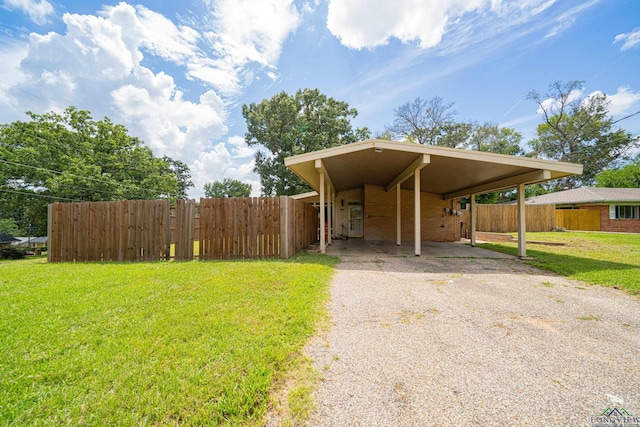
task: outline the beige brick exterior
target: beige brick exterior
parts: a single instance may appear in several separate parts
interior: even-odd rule
[[[373,240],[396,241],[396,190],[386,192],[384,187],[365,185],[364,194],[364,240]],[[437,242],[456,241],[460,239],[462,217],[445,212],[445,208],[460,210],[459,200],[454,203],[442,200],[441,196],[429,193],[421,193],[421,238],[422,242],[433,241]],[[401,237],[403,242],[414,242],[414,192],[410,190],[401,190],[401,201],[402,223]]]

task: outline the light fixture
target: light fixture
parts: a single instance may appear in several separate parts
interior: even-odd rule
[[[381,147],[375,147],[375,152],[378,153],[382,152],[383,150],[383,148]]]

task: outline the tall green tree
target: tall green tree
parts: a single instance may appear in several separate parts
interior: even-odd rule
[[[474,150],[509,155],[523,155],[524,151],[521,146],[523,135],[511,128],[501,127],[491,123],[485,123],[481,125],[475,125],[474,129],[469,138],[466,148]]]
[[[353,129],[351,122],[357,115],[356,109],[350,108],[346,102],[338,101],[321,93],[316,89],[299,90],[293,95],[282,92],[260,102],[243,105],[242,112],[247,124],[245,139],[248,145],[261,145],[265,148],[256,153],[254,171],[260,176],[263,195],[290,195],[309,191],[308,185],[284,166],[284,159],[290,156],[355,142],[369,138],[370,133],[367,128]]]
[[[194,186],[191,177],[191,173],[189,167],[184,163],[178,160],[173,159],[165,155],[162,159],[169,167],[170,170],[175,174],[178,183],[176,196],[174,197],[184,199],[189,198],[187,193],[188,189]]]
[[[19,226],[13,218],[0,218],[0,233],[7,234],[13,236],[22,236],[27,234],[24,229]]]
[[[595,178],[596,185],[599,187],[618,188],[640,188],[640,158],[636,158],[635,160],[620,168],[605,170],[597,174]]]
[[[171,198],[179,195],[181,181],[189,174],[183,170],[180,178],[172,168],[180,166],[179,162],[158,158],[137,138],[129,135],[125,127],[111,122],[107,117],[95,122],[88,111],[68,107],[62,115],[51,112],[43,114],[26,113],[31,120],[0,125],[0,218],[14,218],[19,223],[30,222],[41,230],[46,230],[46,205],[54,201],[102,201],[106,200]],[[183,188],[189,187],[190,183],[182,181]]]
[[[609,114],[607,97],[603,94],[593,94],[588,97],[582,95],[583,81],[572,81],[568,83],[556,82],[550,85],[547,93],[542,95],[533,90],[527,97],[536,103],[542,120],[537,129],[537,138],[529,142],[532,155],[536,157],[583,164],[583,175],[559,180],[554,183],[556,189],[577,187],[592,184],[598,173],[625,159],[632,148],[638,145],[638,138],[634,138],[631,134],[616,126]]]
[[[244,183],[238,180],[229,178],[226,178],[222,181],[216,181],[205,184],[203,188],[206,198],[221,198],[244,197],[249,197],[252,189],[251,184]]]

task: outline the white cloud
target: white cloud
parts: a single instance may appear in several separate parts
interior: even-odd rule
[[[615,94],[607,94],[607,99],[609,103],[608,108],[610,115],[614,117],[632,113],[636,111],[640,105],[640,92],[633,92],[628,86],[624,86],[618,88]],[[601,94],[604,92],[596,91],[591,93],[588,97]]]
[[[435,47],[442,43],[446,37],[450,37],[449,44],[454,45],[500,33],[505,30],[534,18],[552,6],[556,0],[453,0],[445,2],[438,0],[399,0],[395,2],[377,2],[373,4],[367,0],[329,0],[327,27],[345,46],[356,49],[369,48],[387,44],[393,37],[405,43],[417,42],[421,48],[426,49]]]
[[[228,139],[228,143],[231,147],[232,151],[232,155],[237,158],[253,158],[257,150],[255,147],[251,147],[247,145],[244,138],[240,136],[233,136]]]
[[[640,106],[640,92],[633,92],[629,86],[622,86],[617,89],[616,93],[612,94],[606,94],[608,103],[609,116],[615,118],[635,112]],[[583,91],[574,90],[568,96],[567,103],[573,102],[582,98],[581,105],[585,105],[592,97],[604,94],[602,91],[594,91],[583,97]],[[557,114],[561,106],[560,102],[552,98],[549,98],[542,101],[542,106],[550,116]],[[543,114],[543,110],[540,106],[537,110],[538,117]],[[503,124],[504,126],[516,124],[511,122]]]
[[[620,42],[622,43],[621,49],[622,51],[630,49],[640,44],[640,27],[637,27],[632,31],[628,33],[622,33],[617,35],[614,39],[614,44]]]
[[[193,162],[190,167],[195,188],[192,192],[194,197],[200,197],[204,194],[203,189],[205,182],[221,181],[225,178],[230,178],[239,180],[252,185],[252,195],[255,196],[259,195],[261,186],[258,176],[252,171],[255,165],[254,159],[248,159],[244,162],[238,162],[233,152],[241,144],[240,141],[244,142],[243,138],[238,136],[234,136],[229,138],[226,144],[222,142],[217,144],[208,151],[201,154],[200,158]]]
[[[562,106],[562,102],[554,98],[548,98],[543,100],[537,110],[537,113],[540,117],[546,111],[549,116],[555,115],[559,110]],[[572,90],[568,95],[566,100],[565,105],[569,104],[581,98],[584,93],[580,90]]]
[[[271,66],[276,64],[281,53],[282,45],[291,32],[295,31],[301,21],[299,13],[291,0],[207,0],[212,9],[213,17],[213,32],[207,33],[217,53],[231,64],[241,66],[252,61],[264,66]]]
[[[131,50],[136,50],[141,47],[147,50],[154,55],[177,64],[183,64],[193,59],[198,53],[197,45],[200,35],[196,30],[185,26],[177,26],[171,21],[162,15],[142,6],[134,7],[121,1],[117,6],[107,6],[99,14],[114,25],[124,30],[121,37]]]
[[[203,152],[210,150],[212,142],[227,133],[225,104],[214,90],[206,90],[196,99],[187,100],[172,76],[163,72],[155,73],[141,64],[145,54],[161,58],[179,65],[198,59],[199,51],[196,44],[199,38],[196,30],[176,26],[162,16],[142,7],[134,8],[123,2],[116,6],[106,8],[99,16],[70,14],[64,14],[63,21],[67,27],[66,33],[30,34],[26,55],[16,67],[22,77],[7,93],[13,102],[20,105],[22,114],[27,109],[37,112],[60,111],[70,105],[90,110],[95,119],[107,116],[116,122],[126,124],[130,134],[140,137],[158,156],[167,155],[191,165],[200,160]],[[241,153],[241,145],[237,144],[236,152]],[[20,61],[21,56],[16,53],[14,60]]]
[[[162,153],[189,163],[198,158],[200,152],[208,147],[211,139],[219,138],[228,130],[223,122],[224,116],[223,103],[214,91],[208,91],[201,95],[198,103],[182,100],[183,93],[175,88],[173,78],[163,73],[155,75],[145,68],[140,68],[134,71],[137,78],[136,84],[124,85],[110,92],[114,107],[128,124],[138,130],[139,134],[156,153]]]
[[[561,14],[555,20],[555,25],[549,31],[544,38],[547,39],[556,36],[561,33],[573,26],[576,21],[577,16],[585,10],[593,6],[602,0],[591,0],[570,9]]]
[[[123,37],[123,28],[104,18],[87,15],[65,14],[63,20],[67,27],[67,33],[63,35],[52,32],[42,36],[33,32],[30,36],[29,54],[22,64],[22,69],[36,78],[41,78],[41,73],[50,72],[66,73],[77,78],[116,80],[125,78],[134,66],[138,65],[142,58],[142,53],[138,50],[138,46],[127,45]]]
[[[300,25],[301,18],[292,2],[287,0],[249,0],[240,2],[234,1],[210,2],[215,23],[208,26],[206,35],[194,26],[177,25],[166,17],[142,6],[135,7],[123,2],[113,6],[107,6],[95,15],[66,14],[61,18],[67,29],[65,33],[31,34],[27,43],[0,54],[0,58],[9,61],[1,69],[9,84],[0,87],[2,116],[8,117],[10,108],[23,114],[27,109],[38,113],[53,110],[59,112],[70,105],[89,110],[96,119],[106,116],[128,127],[130,134],[140,137],[158,156],[167,155],[184,162],[190,167],[196,188],[192,190],[192,197],[201,194],[203,183],[228,177],[251,183],[255,194],[260,192],[259,179],[253,171],[255,149],[246,145],[242,136],[229,137],[225,142],[218,142],[228,131],[226,106],[256,75],[255,65],[263,69],[269,78],[277,78],[277,65],[284,40]],[[176,84],[175,69],[188,79],[202,81],[210,86],[200,94],[186,93]],[[145,65],[145,59],[159,58],[169,64],[163,72],[154,72]]]
[[[503,122],[499,123],[499,127],[503,128],[504,127],[510,128],[514,128],[520,125],[530,123],[538,120],[538,117],[534,115],[528,114],[527,115],[521,116],[506,122]]]
[[[203,36],[217,58],[213,61],[205,60],[192,64],[191,75],[212,84],[216,81],[221,81],[220,89],[232,96],[237,94],[243,86],[249,84],[255,75],[246,67],[251,64],[255,64],[262,68],[275,69],[281,54],[282,46],[291,33],[295,31],[302,21],[301,15],[291,0],[204,0],[210,10]]]
[[[20,10],[29,15],[30,19],[35,23],[39,25],[46,24],[50,15],[53,15],[55,11],[53,6],[48,0],[2,0],[3,7],[10,10],[16,9]]]
[[[26,57],[28,50],[26,45],[9,40],[0,38],[0,44],[4,47],[0,53],[0,64],[4,64],[0,68],[0,110],[5,121],[8,122],[24,118],[24,113],[19,106],[19,100],[10,95],[13,88],[19,86],[24,76],[20,69],[19,63]],[[33,96],[23,92],[23,97]]]

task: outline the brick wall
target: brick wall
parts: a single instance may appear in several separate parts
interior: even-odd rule
[[[640,219],[610,219],[609,206],[607,205],[587,205],[583,206],[580,206],[579,209],[587,209],[600,211],[600,215],[601,231],[610,232],[619,232],[640,233]]]
[[[365,185],[364,206],[364,240],[375,240],[396,241],[396,190],[386,192],[384,187]],[[451,208],[459,210],[460,206],[457,200],[452,207],[452,201],[444,201],[440,195],[421,193],[421,241],[456,241],[460,239],[460,224],[462,217],[446,213],[444,208]],[[410,190],[401,190],[401,209],[402,215],[401,228],[401,237],[403,242],[414,242],[414,192]]]

